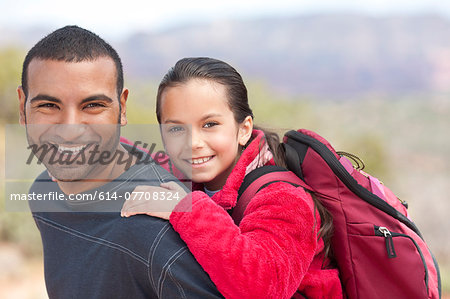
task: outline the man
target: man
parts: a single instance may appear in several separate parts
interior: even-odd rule
[[[40,41],[28,52],[23,65],[22,84],[18,89],[20,108],[20,123],[26,126],[28,143],[35,154],[48,170],[36,179],[30,190],[33,194],[60,194],[65,200],[30,202],[33,216],[40,231],[43,243],[46,287],[50,298],[217,298],[221,296],[207,275],[195,260],[169,223],[152,217],[138,216],[127,219],[121,218],[119,212],[123,203],[137,185],[148,184],[156,185],[175,179],[155,163],[139,163],[144,158],[144,154],[129,146],[119,143],[120,127],[126,124],[126,105],[128,90],[123,87],[123,77],[121,61],[114,49],[97,35],[76,26],[67,26],[53,32]],[[76,196],[90,200],[72,200]]]

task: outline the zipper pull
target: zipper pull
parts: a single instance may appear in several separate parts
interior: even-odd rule
[[[408,203],[404,200],[401,199],[397,197],[397,198],[406,209],[408,209]]]
[[[378,230],[382,233],[385,238],[386,250],[387,250],[388,258],[394,258],[397,256],[395,250],[391,232],[385,227],[379,227]]]

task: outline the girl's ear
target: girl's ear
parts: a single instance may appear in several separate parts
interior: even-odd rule
[[[253,127],[253,119],[251,116],[247,116],[244,120],[239,126],[239,128],[238,141],[241,146],[245,146],[250,138],[252,133]]]

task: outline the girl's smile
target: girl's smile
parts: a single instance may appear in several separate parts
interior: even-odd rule
[[[208,156],[210,157],[193,158],[189,161],[192,165],[192,167],[201,167],[206,163],[210,161],[215,156]]]

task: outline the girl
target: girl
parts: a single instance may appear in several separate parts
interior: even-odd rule
[[[209,58],[186,58],[180,60],[165,76],[159,86],[157,97],[156,112],[166,150],[174,166],[194,181],[193,192],[187,194],[173,183],[160,186],[184,195],[184,199],[170,212],[146,212],[146,214],[168,219],[225,298],[289,298],[295,295],[300,298],[343,298],[337,270],[330,267],[327,255],[331,230],[331,219],[323,207],[302,189],[283,182],[271,184],[256,194],[247,207],[244,217],[237,227],[228,213],[236,204],[238,191],[245,175],[255,168],[265,165],[284,165],[277,135],[254,129],[252,111],[248,105],[247,90],[239,73],[232,67],[224,62]],[[122,216],[130,216],[143,212],[142,204],[152,204],[127,200],[122,210]],[[142,186],[139,191],[153,192],[159,188]],[[191,211],[183,212],[188,205]]]

